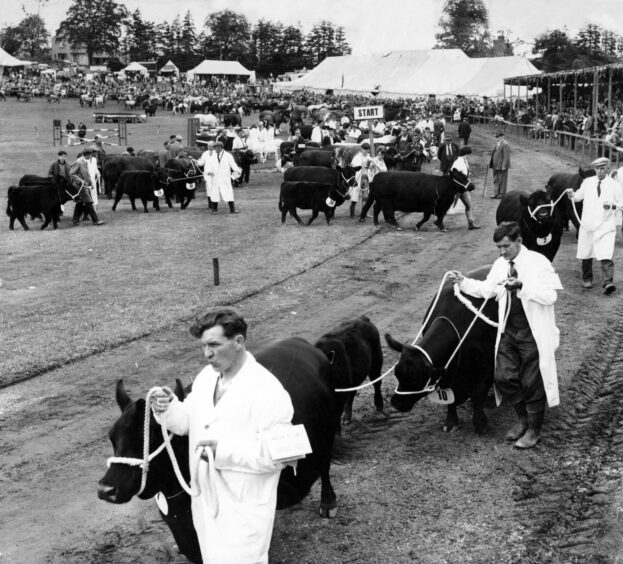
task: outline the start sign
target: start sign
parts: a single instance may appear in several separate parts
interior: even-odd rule
[[[354,120],[380,119],[384,119],[384,115],[383,106],[374,106],[354,107]]]

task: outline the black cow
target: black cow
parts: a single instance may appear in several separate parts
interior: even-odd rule
[[[148,213],[147,202],[152,201],[154,210],[160,211],[158,196],[163,195],[164,191],[157,189],[154,179],[154,173],[146,171],[124,171],[118,179],[116,189],[115,198],[112,208],[114,212],[118,204],[124,194],[127,194],[133,210],[137,210],[135,203],[136,198],[140,199],[143,205],[145,213]]]
[[[576,192],[581,185],[584,179],[595,175],[595,169],[580,167],[577,173],[558,173],[551,176],[547,183],[546,188],[555,202],[567,188],[573,188]],[[563,225],[567,231],[569,228],[569,220],[579,231],[579,224],[573,211],[572,204],[569,198],[562,197],[557,205],[561,212]],[[581,218],[582,202],[577,202],[576,207]]]
[[[333,210],[336,205],[341,205],[345,199],[342,193],[337,190],[334,184],[320,182],[306,181],[284,181],[281,185],[280,198],[278,207],[281,213],[282,219],[282,224],[285,224],[287,213],[294,217],[299,224],[303,223],[296,211],[296,208],[312,210],[312,214],[307,223],[308,226],[316,219],[320,211],[324,213],[328,225],[333,215]]]
[[[8,190],[7,207],[6,212],[10,219],[9,229],[14,230],[15,218],[19,221],[25,231],[30,229],[25,221],[25,216],[29,214],[32,218],[43,216],[44,220],[41,229],[45,229],[52,221],[54,229],[58,229],[58,223],[61,210],[61,205],[76,196],[77,190],[68,183],[62,187],[58,184],[46,184],[39,185],[21,186],[11,186]]]
[[[416,225],[417,231],[433,214],[438,218],[434,223],[441,231],[445,231],[443,220],[447,212],[452,205],[456,194],[463,188],[468,189],[471,183],[462,172],[453,169],[449,175],[443,176],[434,175],[418,172],[395,171],[378,173],[370,184],[369,196],[361,212],[360,221],[365,221],[368,210],[374,204],[374,224],[378,225],[378,215],[382,209],[385,220],[399,229],[399,225],[395,218],[395,211],[409,212],[423,212],[424,216]]]
[[[105,194],[110,198],[119,178],[124,171],[147,171],[152,172],[156,169],[153,160],[148,158],[136,156],[129,156],[109,155],[104,158],[102,165],[102,176],[104,183]]]
[[[242,170],[241,176],[232,183],[238,186],[249,183],[251,165],[258,163],[257,155],[250,149],[239,149],[232,151],[232,154],[236,163]]]
[[[295,166],[322,166],[327,168],[331,168],[335,166],[335,155],[332,150],[320,149],[307,149],[299,153],[295,153],[293,157],[293,162]],[[282,156],[282,166],[289,160]]]
[[[164,169],[157,170],[157,176],[159,184],[164,190],[165,199],[169,208],[173,207],[172,199],[181,204],[181,209],[185,209],[189,204],[191,200],[195,198],[196,188],[201,179],[202,175],[190,159],[175,158],[167,161]]]
[[[544,190],[537,190],[531,194],[526,191],[510,191],[503,196],[496,211],[496,221],[498,225],[505,221],[513,221],[519,223],[523,244],[529,249],[541,253],[552,262],[559,248],[563,229],[563,223],[561,213],[557,206],[552,207],[552,200],[549,193]],[[538,209],[539,206],[548,206]]]
[[[303,339],[291,338],[265,346],[255,354],[256,360],[274,374],[290,395],[294,409],[293,424],[304,424],[313,452],[298,462],[296,476],[289,465],[281,473],[277,496],[277,509],[283,509],[298,503],[306,496],[319,477],[322,481],[319,514],[323,517],[335,517],[337,504],[330,478],[331,451],[338,424],[334,394],[330,380],[330,367],[327,359],[321,352]],[[190,496],[180,489],[168,456],[162,454],[151,461],[144,490],[139,497],[146,500],[160,492],[166,497],[169,507],[168,516],[161,514],[174,536],[180,551],[193,562],[201,562],[200,550],[192,521]],[[109,432],[116,457],[142,458],[142,442],[145,407],[144,398],[132,402],[120,380],[117,384],[116,397],[122,413]],[[139,467],[113,463],[98,484],[98,498],[115,504],[127,503],[140,489],[141,471]],[[188,441],[186,437],[173,436],[172,443],[183,477],[188,484],[190,474],[188,466]],[[162,443],[161,429],[150,414],[150,453]],[[184,399],[184,391],[178,381],[175,392],[179,399]]]
[[[392,338],[390,334],[384,335],[391,348],[402,354],[395,368],[395,375],[399,383],[396,394],[391,397],[391,405],[402,412],[409,411],[424,394],[423,390],[429,386],[434,386],[439,390],[452,389],[455,401],[447,406],[447,415],[444,425],[444,432],[460,427],[456,407],[471,397],[473,412],[473,424],[477,433],[482,434],[487,430],[487,420],[483,408],[494,377],[494,356],[496,329],[481,319],[476,321],[447,370],[446,364],[474,318],[474,314],[455,297],[452,284],[446,283],[421,337],[414,346],[403,344]],[[482,313],[492,321],[497,322],[497,301],[490,299]],[[490,267],[484,267],[467,274],[473,278],[484,280]],[[481,307],[483,300],[466,296],[477,309]],[[401,395],[400,392],[417,392],[410,395]]]
[[[229,127],[231,125],[236,126],[240,126],[241,124],[242,119],[240,115],[236,113],[231,113],[223,116],[223,122],[225,127]]]
[[[362,316],[359,318],[344,322],[334,329],[322,336],[315,344],[328,358],[331,366],[331,374],[333,386],[337,389],[357,387],[368,377],[372,381],[380,376],[383,362],[383,353],[378,330],[368,317]],[[347,425],[352,421],[352,407],[357,391],[338,393],[338,410],[342,415],[341,423]],[[381,391],[381,381],[374,383],[374,403],[377,411],[383,411],[383,399]]]

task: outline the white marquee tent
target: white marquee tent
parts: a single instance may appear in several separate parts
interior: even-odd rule
[[[250,82],[255,82],[255,71],[250,71],[237,61],[203,60],[196,68],[187,71],[187,76],[191,81],[200,76],[209,76],[213,75],[220,76],[226,75],[230,76],[234,75],[239,76],[244,76],[248,77]]]
[[[173,74],[178,77],[180,72],[177,66],[170,60],[159,70],[159,74]]]
[[[468,96],[485,96],[493,98],[503,97],[503,78],[540,73],[525,57],[470,58],[458,49],[434,50],[395,51],[382,55],[328,57],[310,72],[296,81],[275,85],[279,90],[292,91],[305,89],[318,92],[331,90],[335,93],[367,95],[377,94],[381,97],[388,98],[426,96],[434,95],[439,97]]]
[[[145,76],[149,75],[148,69],[144,66],[137,62],[132,62],[120,71],[120,72],[125,74],[129,72],[132,73],[139,73]]]
[[[16,58],[9,54],[3,49],[0,46],[0,78],[4,71],[4,67],[28,66],[34,64],[34,63],[27,61],[22,61]]]

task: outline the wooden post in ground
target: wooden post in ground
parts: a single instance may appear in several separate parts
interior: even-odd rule
[[[213,258],[213,273],[214,285],[217,286],[220,284],[220,274],[219,259],[217,258]]]

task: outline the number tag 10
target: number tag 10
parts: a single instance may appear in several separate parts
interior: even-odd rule
[[[442,405],[446,405],[453,404],[455,400],[454,395],[451,389],[436,389],[427,396],[432,403]]]

